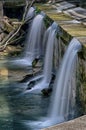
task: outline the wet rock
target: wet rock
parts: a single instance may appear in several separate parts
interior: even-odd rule
[[[49,96],[51,94],[52,90],[52,88],[46,88],[41,91],[44,96]]]
[[[35,84],[36,81],[31,81],[28,85],[27,90],[31,89]]]
[[[86,60],[82,58],[84,57],[80,56],[82,57],[79,56],[78,68],[77,73],[77,80],[76,78],[78,85],[77,83],[76,90],[76,100],[77,108],[78,116],[80,116],[84,114],[86,114]]]
[[[52,74],[52,78],[50,84],[54,83],[55,78],[55,74]]]
[[[55,74],[52,74],[52,78],[50,84],[49,83],[49,88],[46,88],[41,91],[44,96],[50,96],[50,95],[52,91],[53,85],[55,78]]]
[[[21,80],[17,82],[22,83],[27,82],[31,77],[32,79],[33,74],[28,74],[30,75],[27,75]]]
[[[39,60],[37,57],[32,63],[32,66],[35,67],[35,66]]]

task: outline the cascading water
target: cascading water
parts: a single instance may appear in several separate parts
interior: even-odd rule
[[[25,19],[32,18],[35,16],[35,8],[33,7],[31,7],[28,11],[26,15]]]
[[[32,92],[35,90],[37,90],[37,93],[39,89],[39,91],[42,90],[44,88],[48,88],[51,80],[52,74],[52,70],[53,56],[53,51],[54,49],[53,48],[55,43],[57,43],[56,33],[56,29],[58,32],[57,28],[57,24],[55,23],[53,23],[51,27],[49,27],[45,34],[49,35],[48,36],[47,43],[46,52],[44,64],[43,75],[43,79],[38,83],[30,90],[27,91]],[[55,26],[56,26],[56,28],[52,27]],[[46,38],[45,36],[44,40]]]
[[[77,58],[77,52],[81,49],[81,45],[80,45],[79,41],[74,38],[73,38],[69,45],[67,50],[63,58],[63,60],[60,68],[57,75],[54,86],[56,86],[52,89],[54,89],[52,96],[51,107],[49,115],[50,119],[54,122],[54,121],[61,122],[67,120],[68,120],[69,108],[70,101],[72,97],[71,98],[72,88],[74,86],[71,86],[71,79],[73,74],[74,64],[76,62]]]
[[[34,128],[38,129],[43,128],[63,122],[68,120],[69,112],[69,110],[71,106],[70,105],[73,98],[71,95],[74,95],[72,94],[73,92],[73,82],[71,86],[72,77],[74,73],[73,72],[74,69],[76,64],[75,65],[77,58],[77,52],[81,49],[81,45],[77,39],[73,38],[69,45],[67,50],[63,58],[63,60],[58,72],[57,71],[57,75],[54,85],[53,92],[51,97],[51,101],[49,109],[49,111],[48,115],[46,119],[40,119],[39,121],[25,122],[25,125],[28,125],[32,128],[32,130],[34,130]],[[32,127],[30,126],[34,126],[35,127]],[[75,83],[74,84],[75,86]]]
[[[30,60],[32,62],[35,58],[39,58],[42,52],[42,48],[44,48],[42,46],[43,36],[45,29],[45,28],[43,20],[44,16],[43,16],[39,14],[39,15],[36,16],[33,21],[30,33],[29,37],[27,39],[28,43],[25,50],[26,50],[25,53],[26,51],[25,55],[25,58]]]
[[[27,21],[28,25],[27,30],[28,28],[28,34],[29,34],[31,29],[32,23],[33,20],[36,15],[36,12],[34,7],[30,7],[30,8],[27,12],[25,17],[25,21]]]
[[[40,58],[40,55],[41,57],[43,50],[42,52],[43,47],[42,43],[43,39],[44,31],[45,33],[45,29],[44,20],[43,22],[44,16],[40,14],[36,16],[33,20],[30,32],[30,35],[28,30],[28,32],[26,40],[26,45],[25,50],[23,55],[19,60],[19,58],[9,62],[17,66],[21,67],[25,67],[32,66],[32,63],[35,58]]]
[[[51,75],[52,71],[53,58],[54,46],[57,42],[56,33],[57,30],[58,32],[58,27],[56,23],[54,22],[50,28],[49,29],[49,34],[47,43],[46,52],[44,64],[44,70],[43,71],[44,79],[43,79],[46,84],[48,84],[48,88],[49,86],[49,82],[50,84],[52,73]]]

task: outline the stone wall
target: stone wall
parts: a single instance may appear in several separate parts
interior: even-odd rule
[[[76,99],[78,114],[81,115],[86,114],[86,54],[84,54],[84,51],[86,53],[86,48],[84,47],[82,47],[82,51],[79,55],[77,69],[77,84],[76,95]]]
[[[46,7],[47,6],[39,6],[40,10],[42,8],[46,13],[52,20],[57,22],[59,24],[60,30],[60,34],[57,36],[59,44],[57,42],[57,45],[53,48],[55,49],[54,52],[55,53],[54,56],[54,67],[56,71],[56,67],[57,69],[61,61],[61,59],[63,56],[67,46],[68,46],[69,43],[72,38],[75,37],[79,40],[82,45],[82,49],[78,54],[78,62],[77,66],[76,81],[76,103],[77,105],[76,112],[78,115],[79,116],[86,114],[86,35],[85,37],[86,30],[85,25],[84,25],[80,23],[65,23],[68,21],[74,20],[72,19],[67,14],[66,16],[63,12],[59,13],[57,13],[54,11],[56,10],[51,7],[53,6],[49,6],[49,12],[48,10],[48,6]],[[57,46],[59,46],[59,48],[57,51]],[[46,9],[47,8],[47,11]]]

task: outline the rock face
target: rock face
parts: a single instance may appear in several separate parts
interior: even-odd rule
[[[79,62],[77,70],[77,83],[76,96],[76,100],[77,106],[79,109],[78,108],[79,112],[77,113],[81,114],[79,115],[86,114],[86,59],[83,55],[84,53],[84,51],[86,51],[86,50],[83,50],[82,53],[83,51],[82,55],[81,53],[78,60],[79,60]],[[85,47],[84,49],[86,49]]]

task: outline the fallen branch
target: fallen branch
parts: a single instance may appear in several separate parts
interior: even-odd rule
[[[30,5],[29,8],[32,6],[34,5],[32,4],[34,4],[36,0],[33,0]]]
[[[21,22],[12,22],[13,27],[14,26],[17,25],[21,25],[23,23]]]
[[[18,42],[26,36],[22,35],[21,36],[9,42],[9,44],[14,44],[12,43]]]
[[[0,44],[1,46],[2,47],[5,42],[14,34],[16,30],[12,30],[4,39]]]
[[[6,43],[4,45],[0,47],[0,49],[1,51],[4,50],[9,43],[10,41],[13,37],[16,36],[16,35],[19,31],[20,30],[21,26],[17,29],[16,33],[15,30],[10,33],[10,35],[8,35]],[[12,35],[13,34],[13,35]],[[11,36],[10,36],[11,35]]]
[[[0,43],[1,46],[0,46],[0,49],[1,51],[4,50],[7,45],[10,43],[11,40],[12,40],[12,38],[14,38],[17,35],[23,25],[24,25],[26,22],[29,21],[31,18],[29,18],[22,23],[21,23],[21,25],[18,27],[18,29],[13,30],[7,36],[6,38],[4,38],[4,40]],[[5,43],[5,44],[4,43]],[[4,45],[3,44],[4,44]]]
[[[3,40],[1,44],[2,46],[0,47],[0,51],[3,51],[10,42],[11,39],[14,38],[18,33],[23,25],[25,24],[28,20],[30,20],[31,18],[28,18],[26,21],[25,18],[28,9],[28,6],[29,6],[29,9],[33,4],[36,1],[34,0],[31,2],[30,7],[29,4],[26,3],[26,8],[24,14],[23,14],[23,18],[22,21],[20,25],[17,29],[15,29],[12,32],[10,32],[10,34]],[[27,1],[27,0],[26,0]],[[6,42],[6,43],[5,42]],[[5,44],[4,43],[5,43]],[[4,44],[4,45],[3,45]]]
[[[25,10],[23,16],[22,21],[24,21],[26,16],[29,4],[30,3],[26,0],[26,5]]]

